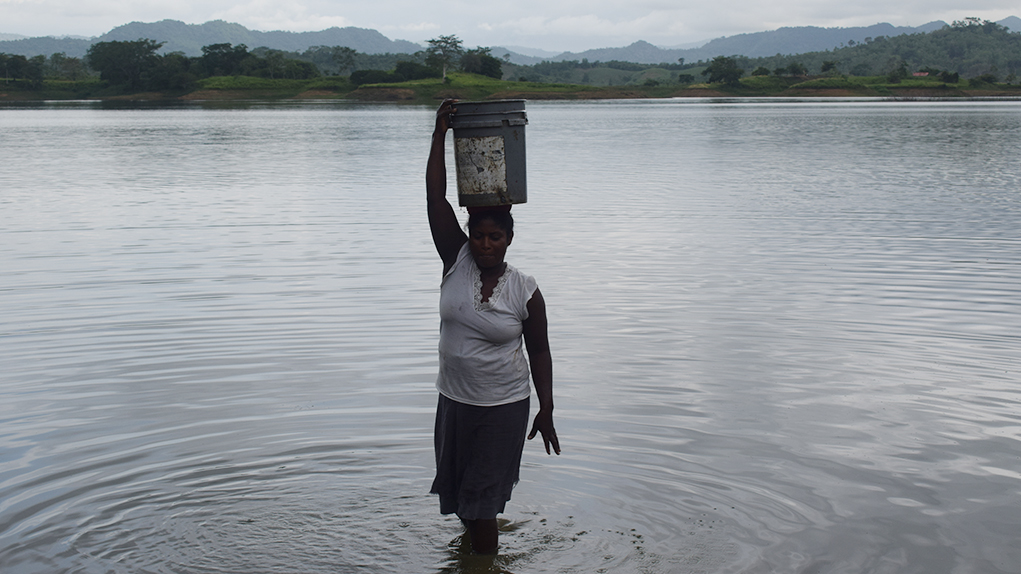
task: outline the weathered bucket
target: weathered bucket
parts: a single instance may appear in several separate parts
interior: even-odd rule
[[[525,110],[525,100],[496,100],[473,102],[457,102],[455,106],[457,111],[450,119],[454,134],[455,156],[459,205],[467,207],[506,205],[526,202],[525,126],[527,122]]]

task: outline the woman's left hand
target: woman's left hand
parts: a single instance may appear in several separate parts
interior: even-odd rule
[[[527,438],[530,440],[534,438],[537,433],[541,433],[547,454],[551,454],[551,446],[553,452],[560,456],[561,451],[559,443],[553,423],[552,412],[541,408],[534,419],[532,428]]]

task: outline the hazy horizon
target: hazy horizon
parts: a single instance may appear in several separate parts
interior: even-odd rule
[[[902,6],[876,3],[849,6],[829,0],[820,3],[792,0],[765,8],[747,0],[731,0],[710,12],[695,4],[668,8],[648,0],[622,7],[610,2],[524,4],[536,10],[512,10],[506,6],[474,6],[450,11],[451,18],[436,18],[440,10],[429,9],[424,14],[417,4],[401,0],[382,0],[371,7],[351,7],[351,15],[334,14],[341,8],[319,0],[305,0],[286,6],[265,0],[237,3],[233,0],[209,0],[199,3],[188,0],[172,5],[124,6],[104,0],[88,0],[84,5],[65,0],[43,0],[31,3],[6,2],[0,36],[96,37],[131,22],[150,23],[168,19],[196,25],[219,19],[257,31],[317,32],[333,27],[355,27],[376,30],[391,40],[405,40],[421,44],[440,35],[456,35],[468,46],[500,46],[523,53],[553,54],[626,46],[640,40],[664,48],[697,47],[717,38],[775,30],[784,27],[846,28],[888,23],[894,26],[916,27],[940,20],[948,23],[971,16],[998,22],[1017,13],[1017,6],[1001,0],[978,0],[978,7],[964,9],[946,8],[939,3]]]

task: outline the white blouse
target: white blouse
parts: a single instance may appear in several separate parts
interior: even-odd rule
[[[508,264],[487,302],[482,302],[480,272],[465,242],[458,254],[455,263],[441,281],[440,312],[439,371],[436,384],[438,391],[452,400],[475,406],[497,406],[522,400],[530,396],[529,369],[523,346],[522,323],[528,317],[527,304],[537,287],[535,280]]]

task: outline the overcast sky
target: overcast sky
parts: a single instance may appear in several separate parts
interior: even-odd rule
[[[254,30],[316,31],[335,26],[353,26],[378,30],[389,38],[421,42],[439,35],[455,34],[468,46],[523,46],[554,51],[580,51],[593,48],[624,46],[641,39],[660,46],[684,45],[742,33],[770,30],[785,26],[851,27],[885,22],[900,26],[918,26],[938,19],[948,22],[970,16],[996,21],[1021,12],[1019,0],[773,0],[549,0],[489,1],[439,0],[431,3],[420,0],[381,0],[354,2],[327,0],[0,0],[0,32],[29,36],[66,35],[96,36],[130,21],[153,22],[169,18],[195,24],[217,19],[238,23]]]

